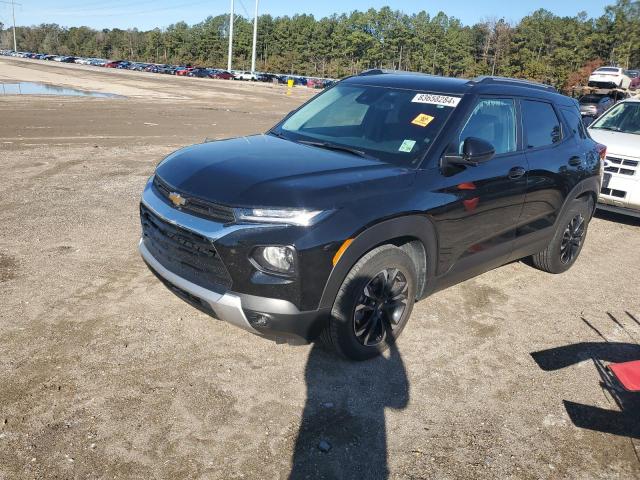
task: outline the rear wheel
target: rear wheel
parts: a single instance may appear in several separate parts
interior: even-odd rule
[[[576,261],[583,246],[592,212],[592,200],[575,199],[560,220],[557,231],[546,249],[532,256],[532,264],[539,269],[551,273],[561,273],[569,269]]]
[[[344,356],[353,360],[365,360],[376,356],[388,348],[400,335],[411,313],[415,299],[417,279],[416,268],[410,256],[400,248],[390,245],[384,245],[369,252],[355,264],[345,279],[336,297],[329,324],[323,334],[324,342]]]

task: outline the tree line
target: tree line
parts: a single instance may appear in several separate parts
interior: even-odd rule
[[[487,74],[533,79],[565,89],[585,81],[592,68],[606,63],[627,68],[640,67],[640,1],[618,0],[615,4],[607,6],[601,16],[592,19],[583,11],[571,17],[560,17],[540,8],[515,24],[502,18],[488,18],[470,26],[442,12],[432,15],[423,11],[410,15],[387,7],[319,18],[307,14],[277,17],[261,15],[258,22],[257,69],[263,71],[338,78],[370,68],[383,68],[418,71],[441,75],[470,77]],[[192,25],[181,22],[147,31],[114,29],[97,30],[87,27],[63,27],[51,24],[17,28],[18,50],[149,62],[226,67],[229,15],[207,17],[203,22]],[[252,43],[252,19],[237,17],[234,24],[234,69],[250,68]],[[0,24],[0,48],[13,48],[12,30]]]

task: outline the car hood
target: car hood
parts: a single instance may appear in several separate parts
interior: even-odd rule
[[[600,129],[589,129],[590,136],[596,141],[607,146],[607,154],[620,155],[627,157],[640,158],[640,135],[634,134],[624,133]]]
[[[234,206],[264,206],[281,207],[336,208],[361,197],[391,193],[409,188],[415,176],[415,170],[356,156],[346,152],[332,151],[297,143],[270,135],[256,135],[194,145],[180,150],[170,155],[160,163],[156,170],[158,176],[177,191],[216,203]]]

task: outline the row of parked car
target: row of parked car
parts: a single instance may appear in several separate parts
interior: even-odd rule
[[[56,55],[28,52],[17,52],[9,50],[0,50],[0,55],[76,64],[108,68],[124,69],[136,71],[192,77],[277,83],[286,84],[291,80],[294,85],[312,88],[326,88],[336,81],[332,79],[281,74],[235,70],[228,71],[223,69],[202,67],[190,65],[179,65],[138,62],[123,60],[111,60],[96,58]]]

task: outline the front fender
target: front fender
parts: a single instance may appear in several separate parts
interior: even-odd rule
[[[424,215],[416,214],[414,215],[407,215],[383,221],[367,228],[356,236],[333,268],[326,284],[320,302],[320,308],[331,308],[341,285],[351,269],[359,259],[372,249],[380,245],[402,239],[414,239],[419,241],[423,244],[426,256],[426,281],[420,297],[424,296],[431,289],[436,269],[438,245],[435,227],[429,218]]]

